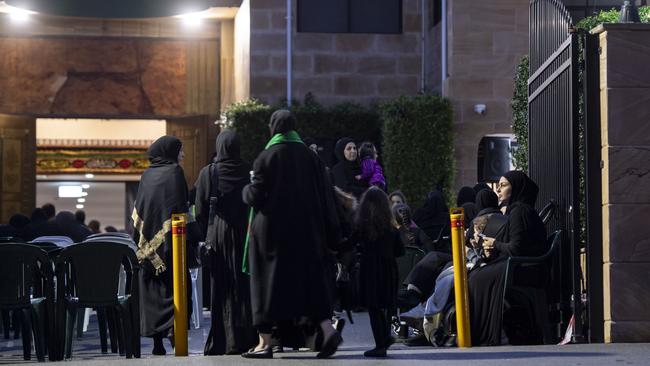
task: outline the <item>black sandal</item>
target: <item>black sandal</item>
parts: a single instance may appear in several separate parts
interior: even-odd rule
[[[339,345],[343,342],[343,340],[339,332],[335,331],[331,336],[324,341],[321,350],[317,355],[317,358],[328,358],[334,354],[335,354],[337,350]]]
[[[248,351],[242,354],[241,356],[245,358],[256,359],[272,359],[273,357],[273,352],[272,347],[268,346],[260,350],[256,351],[255,352],[255,347],[252,348]]]

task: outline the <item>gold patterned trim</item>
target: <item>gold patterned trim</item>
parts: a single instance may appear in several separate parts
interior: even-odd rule
[[[136,252],[136,256],[141,264],[146,259],[150,261],[155,269],[155,274],[158,275],[166,270],[164,262],[156,252],[157,248],[165,241],[165,236],[171,229],[171,218],[164,222],[161,229],[155,234],[151,240],[147,241],[142,233],[144,222],[139,216],[136,209],[134,208],[132,216],[135,228],[139,233],[138,249]]]

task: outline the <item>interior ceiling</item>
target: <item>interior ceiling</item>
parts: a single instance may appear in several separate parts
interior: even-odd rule
[[[242,0],[4,0],[8,5],[41,13],[60,16],[66,16],[100,18],[148,18],[165,17],[203,11],[212,7],[237,7],[241,5]]]

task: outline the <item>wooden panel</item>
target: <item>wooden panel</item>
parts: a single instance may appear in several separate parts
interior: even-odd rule
[[[219,115],[219,91],[220,87],[219,76],[220,42],[216,40],[202,40],[188,43],[187,48],[186,63],[187,69],[186,73],[187,85],[186,113],[190,114]]]
[[[13,214],[20,213],[29,216],[35,205],[35,152],[36,148],[35,129],[35,118],[7,115],[0,115],[0,164],[2,177],[0,181],[0,222],[6,223]]]
[[[234,21],[223,21],[221,24],[221,35],[220,40],[221,44],[220,55],[220,106],[222,111],[227,106],[235,101],[234,68]]]
[[[170,119],[167,120],[167,134],[178,137],[182,141],[185,154],[185,158],[181,165],[182,165],[188,185],[192,188],[202,167],[206,165],[211,155],[208,152],[208,147],[209,125],[214,120],[204,114],[199,116],[193,116]]]

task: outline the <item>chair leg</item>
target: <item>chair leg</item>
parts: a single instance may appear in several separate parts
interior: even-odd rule
[[[12,327],[14,331],[14,339],[16,339],[20,338],[20,332],[22,328],[21,322],[22,320],[22,311],[20,310],[11,310]]]
[[[31,315],[32,327],[34,338],[35,349],[38,362],[45,362],[45,304],[46,303],[42,302],[32,307],[30,314]]]
[[[121,356],[125,356],[125,338],[123,322],[121,320],[119,315],[119,311],[115,308],[109,310],[114,313],[114,315],[117,333],[119,355]]]
[[[20,313],[19,318],[22,324],[22,334],[23,354],[24,360],[31,360],[31,342],[32,338],[31,327],[31,318],[30,309],[26,309],[22,310],[18,309],[13,311]]]
[[[141,342],[140,323],[140,319],[138,299],[131,298],[128,303],[129,305],[128,309],[132,327],[131,331],[133,343],[133,353],[135,358],[141,358]]]
[[[124,304],[119,304],[116,308],[118,313],[119,321],[122,327],[123,331],[124,347],[126,358],[133,358],[132,323],[130,318],[130,314],[128,310],[128,303]]]
[[[77,320],[76,329],[77,339],[82,339],[83,335],[83,326],[86,308],[81,307],[77,309]]]
[[[9,339],[10,337],[11,324],[10,317],[10,311],[8,310],[2,310],[1,313],[2,319],[2,323],[4,335],[4,339]]]
[[[114,314],[110,309],[105,308],[104,311],[105,311],[109,334],[110,345],[111,349],[111,353],[118,353],[118,336]]]
[[[77,306],[73,303],[69,303],[66,312],[66,327],[65,336],[64,359],[71,359],[72,347],[72,342],[73,334],[77,312]]]
[[[97,318],[99,329],[100,342],[102,355],[108,353],[107,340],[107,330],[106,317],[106,313],[104,308],[99,308],[98,306],[97,311]]]

